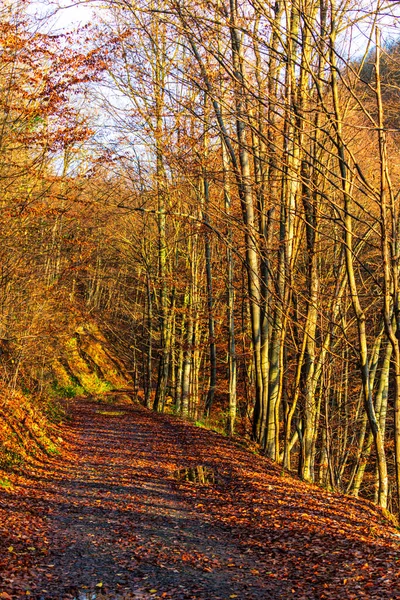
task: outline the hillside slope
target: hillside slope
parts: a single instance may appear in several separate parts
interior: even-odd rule
[[[355,598],[379,599],[400,597],[400,538],[396,530],[386,522],[379,510],[366,502],[330,493],[288,477],[281,477],[277,467],[217,434],[197,428],[174,417],[152,413],[140,407],[125,405],[111,407],[88,401],[74,403],[74,423],[63,433],[69,447],[63,456],[36,467],[26,476],[15,477],[13,491],[0,491],[0,599],[29,597],[40,599],[94,598],[104,591],[108,598],[274,599]],[[177,479],[177,472],[185,468],[189,477],[207,474],[212,482],[205,484]]]
[[[55,336],[41,358],[32,354],[29,360],[18,358],[18,345],[0,341],[0,488],[8,479],[9,472],[32,460],[60,453],[62,438],[54,425],[64,419],[64,411],[58,400],[68,397],[82,396],[101,397],[108,394],[122,402],[130,403],[135,394],[132,378],[110,340],[106,338],[94,320],[74,318],[62,336]],[[7,472],[2,475],[1,470]]]

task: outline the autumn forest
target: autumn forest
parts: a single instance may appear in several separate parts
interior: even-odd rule
[[[59,24],[67,3],[0,0],[0,487],[7,488],[10,474],[41,455],[57,457],[61,451],[54,430],[66,420],[65,407],[88,397],[110,403],[115,396],[127,405],[139,403],[157,418],[184,420],[238,441],[275,463],[276,471],[348,496],[364,498],[398,516],[400,506],[400,44],[397,2],[337,0],[112,0],[79,2],[93,12],[90,22],[72,27]]]

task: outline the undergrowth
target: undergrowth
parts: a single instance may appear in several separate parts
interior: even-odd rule
[[[81,395],[85,394],[86,390],[78,383],[76,383],[71,380],[71,384],[65,385],[59,384],[57,381],[53,381],[50,388],[50,396],[57,399],[64,398],[74,398]]]
[[[204,417],[204,418],[193,421],[193,424],[197,427],[202,428],[213,431],[223,436],[227,436],[226,421],[225,415],[221,414],[219,419],[212,419],[208,417]]]

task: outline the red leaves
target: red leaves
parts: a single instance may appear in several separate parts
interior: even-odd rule
[[[105,66],[99,50],[79,48],[78,39],[66,41],[65,36],[56,36],[38,32],[36,26],[30,24],[28,18],[15,22],[3,22],[0,26],[0,50],[2,65],[3,94],[0,100],[0,108],[3,113],[3,118],[10,129],[10,143],[15,149],[21,144],[31,148],[40,147],[53,152],[87,139],[92,133],[72,101],[73,95],[81,91],[88,82],[95,81]],[[3,127],[3,138],[7,130]]]

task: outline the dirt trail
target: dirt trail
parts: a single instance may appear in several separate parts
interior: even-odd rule
[[[384,523],[379,512],[369,504],[325,492],[287,477],[283,478],[271,463],[244,450],[219,435],[196,428],[172,417],[154,414],[139,407],[106,407],[87,402],[74,406],[74,421],[69,433],[71,453],[35,471],[35,475],[21,477],[13,493],[0,493],[0,598],[77,599],[111,598],[227,599],[261,599],[366,598],[371,599],[400,598],[400,538],[395,530]],[[217,483],[207,486],[174,480],[173,473],[177,468],[204,465],[216,472]]]

